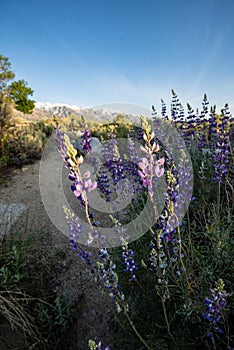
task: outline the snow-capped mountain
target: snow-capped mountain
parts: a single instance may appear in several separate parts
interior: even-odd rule
[[[80,107],[82,106],[63,104],[59,103],[41,102],[36,102],[35,105],[35,109],[33,113],[41,114],[41,112],[44,116],[51,117],[55,115],[60,118],[64,117],[75,116],[73,117],[82,116],[87,120],[91,121],[90,120],[101,122],[110,121],[115,117],[115,114],[110,112],[108,113],[90,108]]]
[[[60,103],[40,102],[36,102],[35,105],[36,108],[47,112],[52,115],[55,115],[59,117],[67,117],[71,115],[72,114],[77,114],[77,112],[81,112],[82,109],[83,108],[75,105],[62,104]]]
[[[36,108],[44,109],[45,110],[49,110],[53,108],[61,107],[65,107],[70,108],[74,110],[81,110],[82,108],[81,106],[65,104],[60,103],[44,102],[36,102],[35,105]]]
[[[43,113],[44,116],[51,117],[55,115],[60,118],[72,116],[76,117],[78,116],[82,116],[88,121],[105,122],[109,122],[113,121],[115,117],[121,113],[121,111],[116,111],[119,109],[107,107],[104,105],[98,107],[100,108],[87,108],[75,105],[71,105],[58,103],[44,102],[35,102],[35,109],[33,113],[38,114]],[[129,113],[123,113],[127,119],[136,121],[136,118],[132,114],[128,112]]]

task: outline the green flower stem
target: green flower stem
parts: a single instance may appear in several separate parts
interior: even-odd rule
[[[154,350],[151,348],[150,348],[143,338],[141,336],[134,325],[127,312],[125,310],[124,313],[126,317],[134,332],[142,343],[143,343],[146,348],[146,349],[150,350]]]
[[[183,268],[186,280],[188,287],[191,292],[194,292],[190,282],[189,281],[187,271],[185,266],[183,262],[182,255],[182,244],[181,239],[180,228],[179,223],[177,227],[178,232],[179,246],[179,256],[181,264]],[[178,221],[178,218],[177,219]]]
[[[166,309],[165,302],[164,300],[161,300],[163,308],[164,316],[166,322],[167,328],[168,333],[171,338],[172,339],[174,343],[176,343],[174,337],[171,332],[170,329],[170,325],[168,320],[167,313]]]

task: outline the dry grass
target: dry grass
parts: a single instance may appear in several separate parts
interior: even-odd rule
[[[33,317],[27,311],[29,302],[32,298],[28,297],[20,292],[15,292],[7,291],[0,290],[0,307],[1,329],[3,329],[3,333],[0,337],[0,344],[6,343],[6,349],[10,349],[11,345],[8,343],[13,340],[14,349],[36,349],[40,342],[39,340],[37,327],[35,326]],[[12,337],[14,337],[14,342]]]

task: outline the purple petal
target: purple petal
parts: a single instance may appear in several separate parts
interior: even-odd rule
[[[143,180],[145,177],[145,175],[139,170],[138,169],[138,174]]]
[[[90,192],[90,191],[95,189],[97,186],[97,182],[95,182],[97,181],[93,182],[91,186],[88,187],[88,192]]]
[[[157,163],[159,165],[163,165],[165,163],[165,159],[163,158],[162,158],[158,160]]]
[[[148,165],[149,164],[147,158],[143,157],[141,162],[138,163],[140,164],[138,164],[140,168],[144,170]]]
[[[90,178],[90,174],[91,176],[90,171],[86,171],[84,174],[84,178]]]
[[[161,177],[164,173],[164,168],[161,168],[157,165],[153,167],[154,172],[157,177]]]
[[[92,182],[90,178],[89,180],[85,181],[84,184],[85,188],[90,188],[88,187],[92,186]]]
[[[81,191],[77,190],[76,190],[73,192],[76,197],[78,197],[83,193]]]

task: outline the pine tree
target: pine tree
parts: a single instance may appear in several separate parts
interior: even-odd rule
[[[8,95],[12,101],[13,100],[15,102],[15,106],[16,110],[20,111],[26,114],[32,113],[33,110],[35,105],[33,100],[29,100],[28,96],[33,94],[33,90],[31,88],[27,87],[27,83],[23,80],[19,80],[12,83],[9,87],[9,91]]]

